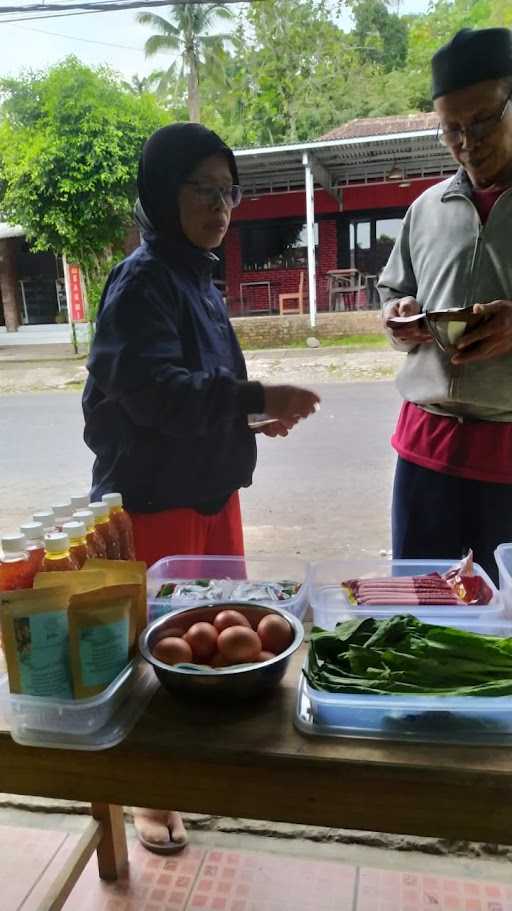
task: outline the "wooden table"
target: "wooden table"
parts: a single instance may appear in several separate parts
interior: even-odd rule
[[[125,804],[258,819],[508,844],[512,843],[512,750],[501,747],[462,747],[359,740],[308,739],[300,734],[292,726],[301,653],[297,654],[282,685],[268,698],[229,708],[193,705],[159,689],[145,714],[125,742],[114,749],[98,752],[63,751],[23,747],[13,743],[4,725],[0,732],[0,791],[91,802],[100,827],[91,822],[89,845],[75,863],[55,902],[43,907],[55,911],[96,846],[101,876],[114,879],[126,860],[126,845],[121,806]]]

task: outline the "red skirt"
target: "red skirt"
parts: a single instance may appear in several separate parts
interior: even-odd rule
[[[186,508],[178,508],[155,513],[130,513],[133,524],[136,558],[145,562],[148,568],[162,557],[177,555],[223,555],[244,556],[243,532],[238,491],[234,492],[222,510],[213,516],[205,516],[192,509]]]

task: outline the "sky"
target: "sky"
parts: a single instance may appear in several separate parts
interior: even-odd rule
[[[107,64],[128,80],[134,75],[144,76],[156,69],[163,68],[168,58],[163,54],[146,60],[143,48],[145,41],[151,33],[151,29],[136,23],[136,11],[130,10],[93,14],[73,15],[69,17],[34,20],[14,23],[2,22],[1,11],[3,6],[14,5],[13,0],[0,0],[0,76],[14,76],[24,69],[39,70],[56,63],[72,53],[89,66]],[[425,12],[429,0],[400,0],[400,10],[401,14]],[[153,10],[166,17],[167,6]],[[349,16],[339,24],[349,29]],[[23,0],[18,0],[19,6],[23,7]]]

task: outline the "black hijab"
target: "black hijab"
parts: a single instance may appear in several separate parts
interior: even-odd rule
[[[139,163],[137,182],[139,198],[135,208],[135,217],[144,234],[151,229],[173,240],[183,240],[184,236],[180,225],[178,203],[178,192],[184,181],[203,160],[213,155],[222,154],[226,157],[234,182],[238,185],[238,173],[233,151],[213,132],[198,123],[174,123],[157,130],[145,143]]]

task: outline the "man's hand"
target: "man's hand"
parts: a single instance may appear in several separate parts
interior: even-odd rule
[[[272,423],[264,426],[258,431],[268,437],[274,438],[279,437],[286,437],[297,421],[292,422],[290,421],[275,421]]]
[[[462,365],[491,359],[512,352],[512,301],[499,299],[489,303],[473,305],[473,313],[483,315],[483,320],[476,328],[464,334],[457,344],[458,351],[450,360],[455,365]]]
[[[389,301],[384,305],[382,314],[386,330],[395,342],[404,342],[412,346],[425,343],[433,343],[433,338],[429,330],[424,326],[419,323],[406,324],[398,328],[394,328],[386,326],[386,321],[392,317],[401,316],[411,316],[420,313],[420,307],[416,299],[410,296]]]
[[[319,396],[315,393],[305,389],[289,385],[277,385],[275,386],[264,386],[264,412],[270,417],[276,418],[287,426],[287,422],[291,421],[292,425],[300,418],[305,418],[316,411],[320,400]]]

